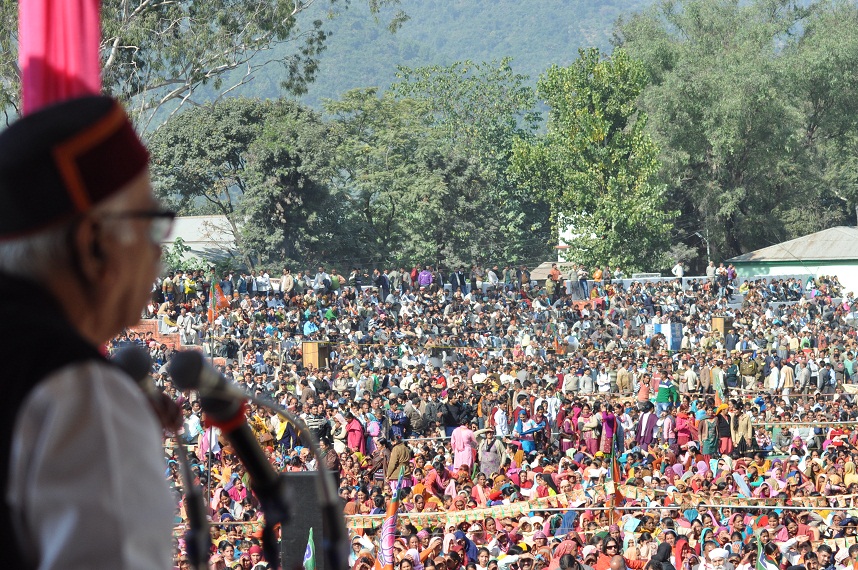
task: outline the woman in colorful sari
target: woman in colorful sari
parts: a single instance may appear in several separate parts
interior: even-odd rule
[[[692,565],[697,562],[694,552],[686,538],[678,538],[675,543],[673,548],[674,556],[674,565],[677,570],[691,570]]]
[[[599,450],[606,454],[610,454],[613,452],[614,442],[613,437],[616,431],[617,423],[616,417],[607,404],[603,402],[600,405],[601,435]]]
[[[488,496],[492,493],[492,489],[488,479],[484,473],[478,473],[476,484],[472,487],[471,496],[480,508],[485,507],[489,501]]]
[[[598,450],[598,440],[596,431],[599,425],[597,417],[591,411],[589,404],[584,404],[580,415],[578,419],[579,430],[582,440],[586,447],[587,452],[591,455],[595,455]]]
[[[687,444],[692,437],[693,420],[688,412],[687,405],[683,403],[678,410],[676,417],[676,424],[677,444],[681,447]]]
[[[809,541],[817,540],[818,538],[817,533],[809,526],[797,522],[797,520],[790,516],[786,516],[784,519],[784,525],[775,537],[774,541],[782,543],[794,538],[801,536],[806,536]]]
[[[560,426],[559,441],[560,451],[565,454],[567,450],[576,447],[577,439],[577,418],[571,415],[567,415]]]
[[[520,410],[518,419],[515,424],[513,434],[513,438],[518,440],[524,453],[528,454],[536,449],[534,434],[539,431],[545,428],[545,423],[537,424],[533,419],[528,419],[526,410]]]
[[[709,414],[705,419],[700,421],[700,429],[701,451],[707,463],[718,451],[718,444],[717,421],[714,415]]]
[[[346,428],[347,436],[346,436],[348,448],[355,451],[365,454],[366,452],[366,444],[363,427],[359,420],[350,412],[346,412],[344,415],[347,423]]]
[[[534,441],[537,448],[543,448],[551,439],[551,423],[546,415],[545,404],[541,404],[533,415],[533,421],[538,425],[544,426],[543,428],[534,432]]]

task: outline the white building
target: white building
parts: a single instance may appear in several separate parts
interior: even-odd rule
[[[756,275],[791,275],[810,274],[815,277],[836,275],[847,291],[858,292],[858,227],[838,226],[737,256],[726,261],[735,265],[740,280],[745,277]]]
[[[162,245],[169,247],[173,244],[176,238],[180,237],[190,250],[185,256],[194,256],[205,260],[218,261],[239,256],[235,237],[231,226],[226,217],[221,215],[213,215],[211,216],[182,216],[175,219],[172,233]]]

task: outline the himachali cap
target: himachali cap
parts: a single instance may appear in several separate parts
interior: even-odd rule
[[[69,219],[90,209],[115,193],[145,170],[149,156],[120,104],[111,98],[102,96],[87,96],[61,102],[41,109],[20,119],[0,134],[0,239],[8,239],[33,233]]]

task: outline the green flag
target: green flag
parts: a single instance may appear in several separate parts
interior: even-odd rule
[[[779,568],[779,564],[766,555],[764,547],[760,540],[759,535],[756,536],[757,547],[757,556],[755,564],[755,570],[776,570]]]
[[[308,541],[303,561],[303,566],[304,570],[316,570],[316,565],[315,548],[313,534],[313,529],[311,526],[309,533]]]

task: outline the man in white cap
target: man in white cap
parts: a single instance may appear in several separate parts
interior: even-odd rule
[[[834,557],[835,563],[835,568],[838,570],[851,570],[852,568],[851,560],[847,561],[850,557],[848,549],[841,547],[837,552]]]
[[[702,570],[719,569],[723,569],[725,565],[729,552],[723,548],[714,548],[709,553],[709,558],[710,562],[707,566],[706,562],[702,566]]]
[[[595,565],[597,561],[598,557],[598,550],[596,546],[592,545],[586,545],[582,550],[582,554],[581,558],[584,564],[591,567]]]

